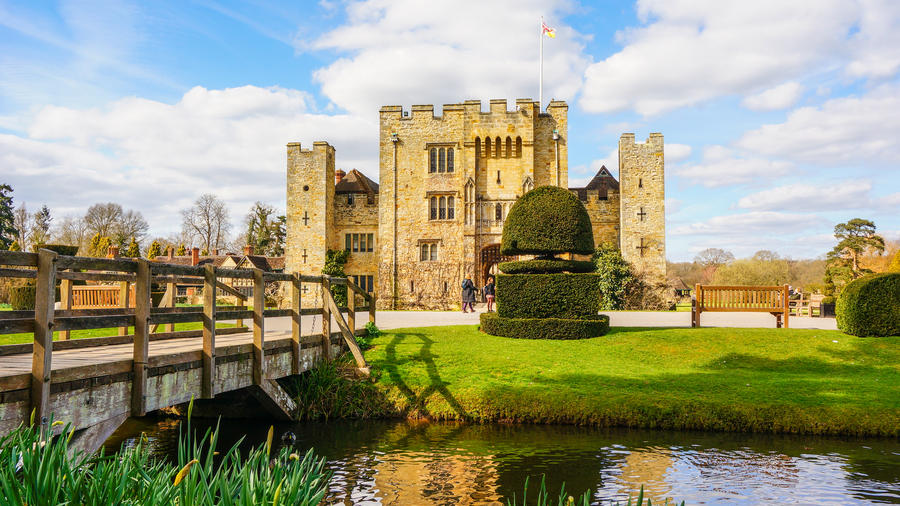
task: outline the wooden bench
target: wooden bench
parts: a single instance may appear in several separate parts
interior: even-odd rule
[[[788,285],[776,286],[726,286],[704,285],[697,284],[692,301],[692,312],[691,321],[692,327],[700,327],[700,313],[707,312],[767,312],[776,317],[776,328],[788,327],[790,311],[788,296],[789,290]]]

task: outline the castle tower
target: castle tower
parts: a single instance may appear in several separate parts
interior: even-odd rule
[[[662,133],[651,133],[646,143],[636,143],[634,133],[625,133],[620,138],[618,151],[619,156],[620,212],[620,249],[624,259],[632,263],[638,271],[648,274],[657,281],[664,281],[666,275],[665,234],[664,143]]]
[[[335,187],[335,149],[326,142],[314,142],[312,150],[302,150],[299,142],[287,144],[287,236],[285,266],[285,272],[298,272],[305,275],[320,275],[325,262],[325,252],[334,240],[329,235],[333,231]]]

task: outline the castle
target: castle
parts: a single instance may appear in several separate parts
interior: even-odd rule
[[[385,106],[380,109],[379,180],[377,184],[358,171],[335,170],[335,149],[326,142],[314,142],[312,148],[304,151],[299,143],[287,144],[287,219],[286,272],[320,275],[327,250],[345,249],[351,251],[344,271],[363,288],[376,294],[379,309],[443,309],[459,305],[459,282],[468,274],[479,287],[503,258],[499,248],[504,220],[516,199],[538,185],[568,186],[567,103],[552,100],[544,113],[532,99],[519,99],[510,111],[506,100],[491,100],[487,113],[478,99],[443,106],[442,116],[435,116],[433,105],[415,105],[407,112],[400,106]],[[596,244],[610,242],[618,245],[624,257],[639,270],[659,279],[665,279],[665,232],[663,135],[654,132],[645,143],[635,143],[634,134],[623,134],[619,141],[619,181],[604,166],[584,188],[569,188],[583,202],[591,218]]]

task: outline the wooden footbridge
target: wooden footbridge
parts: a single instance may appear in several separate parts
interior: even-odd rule
[[[218,269],[211,265],[189,266],[160,263],[144,259],[113,259],[61,256],[47,249],[34,253],[0,251],[0,277],[35,279],[35,311],[0,311],[0,334],[33,333],[33,343],[0,346],[0,435],[24,422],[47,423],[50,419],[71,423],[79,432],[82,448],[94,449],[129,416],[140,416],[155,410],[246,388],[274,417],[292,419],[296,406],[275,380],[304,372],[319,360],[327,360],[349,347],[362,371],[369,371],[355,340],[357,311],[368,311],[369,321],[374,321],[375,299],[347,278],[264,272],[258,269]],[[58,280],[64,300],[73,280],[123,283],[133,285],[133,308],[56,309]],[[152,307],[150,284],[154,284],[203,284],[203,307]],[[216,293],[226,279],[250,279],[253,284],[252,309],[241,306],[217,306]],[[65,339],[71,330],[116,328],[134,327],[133,334],[71,340],[53,340],[54,331]],[[290,306],[282,309],[265,309],[265,284],[284,283]],[[266,332],[266,317],[292,317],[291,332]],[[321,316],[321,333],[301,335],[301,316]],[[329,290],[334,283],[348,286],[348,306],[339,308]],[[202,330],[173,332],[171,324],[202,321]],[[216,322],[237,321],[238,328],[217,328]],[[152,332],[161,325],[169,327],[166,332]],[[240,325],[244,319],[251,321],[249,328]],[[316,285],[317,290],[309,290],[304,284]],[[332,320],[340,330],[332,333]],[[365,305],[356,306],[358,297]]]

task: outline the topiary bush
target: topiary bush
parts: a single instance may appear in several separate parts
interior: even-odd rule
[[[538,259],[518,261],[505,262],[498,264],[498,269],[502,272],[506,274],[539,273],[558,273],[562,272],[579,273],[587,273],[594,272],[596,268],[595,264],[590,261],[582,261],[559,259]]]
[[[13,310],[19,311],[24,310],[34,310],[35,306],[36,288],[33,284],[28,286],[12,287],[9,290],[9,302]]]
[[[845,333],[857,336],[900,336],[900,273],[883,273],[866,276],[852,281],[842,290],[836,306],[836,318],[838,328]]]
[[[513,318],[503,317],[496,313],[481,313],[481,330],[492,335],[514,338],[533,339],[545,339],[566,340],[591,338],[605,335],[609,329],[609,320],[608,316],[596,314],[586,318],[575,319],[571,318]]]
[[[600,288],[598,274],[515,274],[497,276],[496,283],[497,314],[502,317],[513,318],[576,318],[589,317],[597,314],[599,310]]]
[[[45,244],[40,246],[41,249],[45,249],[53,251],[60,255],[73,256],[77,255],[80,246],[67,245],[59,244]]]
[[[594,250],[594,243],[591,222],[585,207],[574,194],[563,188],[542,186],[527,193],[514,204],[508,215],[504,225],[501,244],[501,254],[506,255],[535,255],[550,256],[561,253],[591,254]]]

